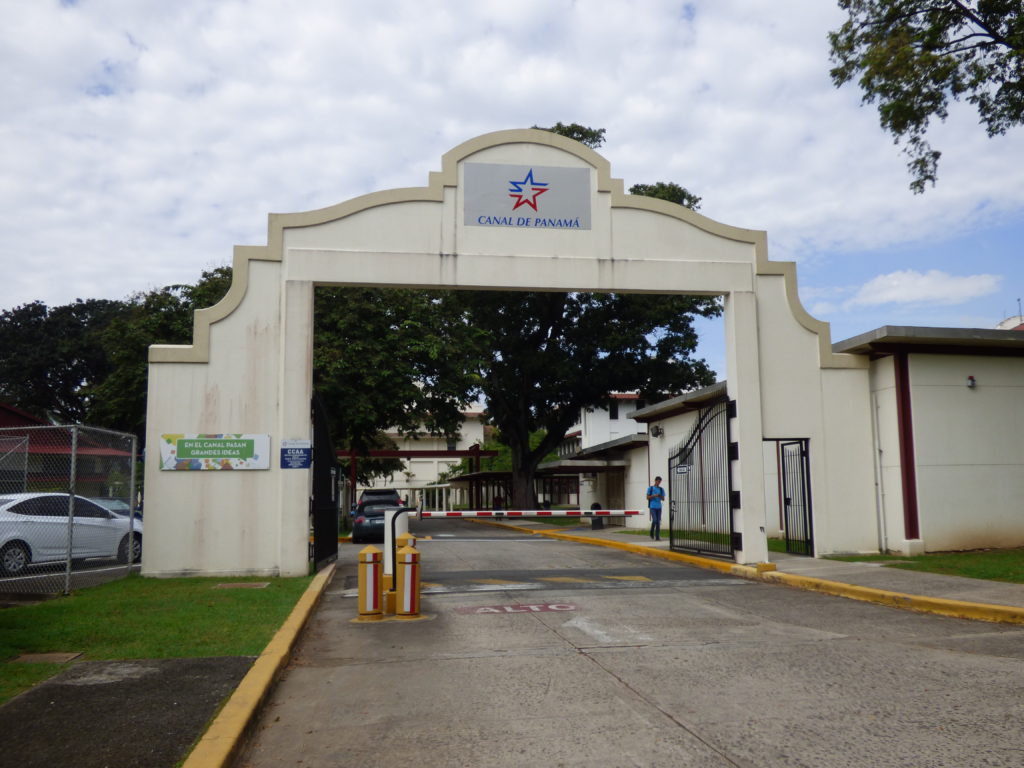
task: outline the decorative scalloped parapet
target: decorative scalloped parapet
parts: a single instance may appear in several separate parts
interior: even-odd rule
[[[520,144],[546,145],[575,156],[595,169],[598,193],[609,193],[611,208],[629,208],[649,211],[676,218],[714,236],[753,245],[755,254],[755,274],[782,276],[785,281],[785,292],[792,314],[799,324],[818,337],[820,366],[824,368],[864,368],[868,362],[863,356],[834,353],[831,348],[829,324],[811,317],[798,298],[795,263],[791,262],[770,262],[767,255],[767,234],[763,231],[738,228],[718,222],[687,208],[658,199],[625,193],[622,179],[612,178],[609,161],[593,150],[576,141],[551,132],[537,129],[513,129],[486,134],[466,141],[442,155],[442,171],[429,173],[427,187],[392,189],[372,193],[314,211],[269,215],[267,244],[263,246],[235,246],[232,283],[226,295],[215,306],[195,311],[192,345],[154,345],[148,350],[151,363],[209,363],[211,325],[229,316],[243,301],[248,285],[250,264],[254,261],[281,262],[283,258],[284,229],[314,226],[341,219],[370,208],[408,202],[444,202],[444,189],[457,187],[459,163],[479,152],[501,145]]]

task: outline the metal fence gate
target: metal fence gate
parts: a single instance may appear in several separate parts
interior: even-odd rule
[[[783,494],[783,511],[786,551],[793,554],[814,555],[810,482],[807,438],[790,440],[780,441],[781,467]]]
[[[78,425],[64,426],[25,426],[0,429],[0,593],[57,594],[122,578],[138,567],[142,552],[143,523],[136,490],[136,436]]]
[[[735,401],[722,400],[700,410],[695,424],[690,434],[671,455],[668,466],[670,509],[669,528],[671,550],[730,557],[738,547],[733,527],[733,509],[737,504],[731,485],[730,461],[736,458],[736,447],[730,442],[729,421],[735,414]]]
[[[327,411],[319,393],[314,393],[312,401],[313,440],[312,461],[312,492],[310,502],[310,511],[312,539],[310,557],[317,569],[337,559],[339,526],[339,500],[337,492],[337,467],[336,452],[331,439]]]

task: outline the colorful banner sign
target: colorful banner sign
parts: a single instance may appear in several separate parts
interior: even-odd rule
[[[270,468],[270,436],[265,434],[196,434],[173,433],[160,435],[161,470],[188,471],[239,470],[262,470]]]
[[[464,222],[468,226],[504,227],[521,229],[591,230],[591,171],[587,168],[578,168],[476,163],[464,163]]]

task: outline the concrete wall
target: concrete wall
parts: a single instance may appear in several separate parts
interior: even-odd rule
[[[872,403],[871,423],[875,431],[873,457],[876,463],[876,526],[879,531],[878,548],[883,551],[907,552],[909,548],[904,524],[903,499],[894,361],[892,357],[884,357],[872,362],[870,373],[870,384]]]
[[[199,573],[277,574],[280,562],[305,559],[305,546],[299,538],[305,534],[308,505],[309,472],[291,470],[301,478],[302,496],[290,501],[287,514],[278,514],[282,503],[281,471],[161,471],[159,446],[162,434],[248,433],[282,435],[277,405],[280,393],[279,371],[282,364],[280,263],[254,262],[248,266],[247,301],[209,329],[210,362],[201,364],[169,362],[150,366],[146,464],[146,523],[144,573],[160,575]],[[307,397],[304,420],[287,433],[286,437],[310,439]],[[308,352],[290,350],[301,358],[299,371],[311,370]],[[307,569],[298,561],[287,573],[305,573]],[[272,454],[279,447],[276,439],[271,446]]]
[[[1024,407],[1024,359],[955,355],[910,354],[909,365],[920,526],[926,551],[1024,546]],[[966,387],[967,375],[973,375],[977,383],[973,389]]]

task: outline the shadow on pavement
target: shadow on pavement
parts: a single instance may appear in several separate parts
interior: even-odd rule
[[[0,731],[3,747],[0,751],[0,768],[53,768],[58,765],[91,768],[171,768],[186,757],[197,738],[252,665],[253,657],[102,661],[83,662],[72,665],[58,675],[0,706]]]

